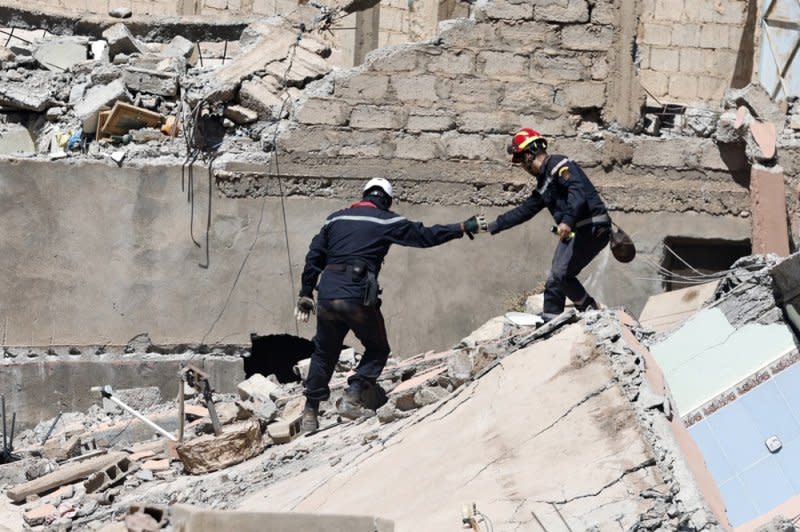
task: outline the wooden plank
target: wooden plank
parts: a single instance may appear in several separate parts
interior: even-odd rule
[[[146,127],[151,128],[159,128],[164,118],[161,114],[123,102],[116,101],[109,115],[101,129],[101,133],[105,135],[122,135],[128,132],[132,129],[138,129]]]

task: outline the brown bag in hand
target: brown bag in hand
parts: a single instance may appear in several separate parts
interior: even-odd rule
[[[618,225],[612,222],[612,232],[609,240],[609,244],[612,253],[616,260],[623,263],[631,262],[635,258],[636,250],[634,243],[628,234],[623,231]]]

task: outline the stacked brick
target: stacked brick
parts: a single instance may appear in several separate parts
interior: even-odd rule
[[[752,54],[752,50],[740,50],[746,15],[745,4],[739,0],[644,0],[638,38],[640,77],[642,84],[652,97],[664,102],[717,104],[730,84],[739,53]]]

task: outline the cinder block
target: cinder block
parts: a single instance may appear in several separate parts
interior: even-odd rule
[[[723,78],[713,77],[712,75],[698,76],[697,99],[716,103],[723,98],[725,91],[729,85],[729,81]]]
[[[505,152],[505,144],[507,140],[507,135],[487,138],[481,135],[459,135],[443,137],[443,141],[447,157],[475,160],[500,160],[508,155]]]
[[[562,30],[562,43],[565,48],[575,50],[606,51],[610,49],[613,43],[613,29],[607,26],[587,25],[571,25],[565,26]],[[654,42],[650,44],[660,44]]]
[[[396,75],[392,77],[391,83],[394,88],[396,97],[401,101],[406,102],[433,102],[437,100],[436,84],[437,78],[431,75],[420,75],[414,76],[400,75]]]
[[[650,64],[653,65],[653,68],[663,72],[679,72],[680,56],[679,51],[673,48],[666,48],[652,47],[650,50]]]
[[[706,67],[706,59],[707,53],[704,49],[690,48],[680,49],[680,66],[679,71],[682,73],[699,74],[707,72]]]
[[[698,80],[697,76],[689,74],[674,74],[669,77],[669,96],[679,99],[683,101],[688,101],[697,97],[697,92]]]
[[[578,108],[603,107],[606,101],[605,92],[606,87],[604,83],[590,82],[575,82],[577,83],[566,84],[561,88],[557,90],[556,101],[566,107],[573,108]]]
[[[453,128],[455,124],[453,117],[448,114],[411,114],[408,118],[406,126],[406,130],[410,132],[431,131],[445,131]]]
[[[505,83],[492,81],[484,79],[460,78],[448,83],[443,83],[439,94],[443,97],[448,97],[454,104],[468,106],[475,104],[489,107],[490,108],[498,103],[503,95]]]
[[[483,74],[493,78],[502,77],[518,77],[527,75],[528,65],[528,57],[509,53],[488,51],[490,52],[481,52],[478,56],[478,62],[482,67]]]
[[[548,53],[539,53],[534,55],[531,64],[531,78],[541,81],[558,83],[562,81],[576,81],[590,78],[589,69],[580,56],[573,57],[564,54]]]
[[[643,32],[641,40],[644,44],[658,45],[665,46],[670,44],[671,40],[672,26],[663,24],[651,23],[643,23]]]
[[[349,122],[351,127],[359,129],[397,129],[402,128],[405,124],[405,114],[402,109],[398,107],[376,106],[358,106],[353,108],[351,113]]]
[[[721,77],[729,77],[735,69],[738,58],[738,54],[734,51],[730,50],[716,50],[714,51],[708,51],[705,55],[705,72]]]
[[[672,25],[670,41],[673,46],[680,47],[694,47],[699,46],[700,38],[700,24],[684,23]]]
[[[605,57],[599,57],[593,61],[591,69],[591,78],[594,80],[606,80],[608,77],[608,63]]]
[[[499,40],[505,47],[518,53],[531,53],[543,48],[543,45],[557,45],[560,37],[557,31],[558,26],[545,23],[527,23],[529,24],[509,25],[501,25],[496,28],[497,35],[490,41],[479,43],[482,48],[488,48],[487,43]],[[469,46],[475,46],[474,43]]]
[[[680,21],[683,9],[683,0],[655,0],[655,19],[659,21]]]
[[[326,98],[310,98],[295,111],[295,119],[301,123],[308,124],[344,125],[347,120],[349,108],[342,102]]]
[[[464,112],[457,118],[458,127],[459,131],[470,133],[507,133],[513,129],[518,118],[517,113],[499,112]]]
[[[532,20],[534,9],[533,3],[525,2],[517,4],[513,4],[509,2],[491,2],[475,15],[477,20],[482,20],[489,19],[518,21],[523,20]]]
[[[418,136],[405,136],[396,140],[395,158],[420,160],[424,161],[439,158],[441,150],[439,143],[440,136],[435,134],[422,134]]]
[[[722,24],[715,24],[705,24],[701,27],[700,40],[700,47],[705,48],[714,48],[716,49],[728,47],[729,31],[729,26]]]
[[[543,103],[553,101],[555,91],[552,85],[530,82],[512,83],[508,83],[502,103],[502,107],[511,107],[516,109],[531,106],[535,107]],[[531,78],[535,79],[538,77],[532,69]]]
[[[350,100],[369,101],[382,100],[386,98],[389,86],[389,76],[370,73],[365,73],[358,75],[336,80],[334,93],[336,97]]]
[[[397,72],[415,70],[417,63],[417,55],[407,48],[403,48],[385,49],[379,48],[367,54],[366,62],[371,69],[380,72]]]
[[[602,25],[613,25],[617,24],[618,18],[618,7],[613,3],[607,2],[609,3],[596,3],[593,8],[591,14],[591,23]]]

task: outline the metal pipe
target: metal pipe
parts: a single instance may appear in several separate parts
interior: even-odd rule
[[[177,441],[175,437],[167,431],[154,423],[138,412],[123,402],[113,395],[113,392],[110,386],[104,386],[102,387],[92,387],[90,391],[100,391],[104,397],[110,400],[134,416],[142,421],[158,433],[172,441]]]
[[[43,446],[49,438],[53,431],[61,416],[62,416],[62,412],[59,412],[59,413],[50,427],[43,439],[41,443]]]
[[[3,431],[2,435],[3,439],[3,446],[4,454],[8,452],[8,447],[6,435],[6,424],[5,401],[5,396],[0,394],[0,401],[2,409],[2,419]]]
[[[9,453],[13,452],[13,443],[15,431],[16,412],[15,411],[12,415],[11,429],[9,441],[8,445],[8,449]]]

